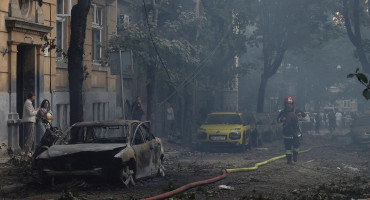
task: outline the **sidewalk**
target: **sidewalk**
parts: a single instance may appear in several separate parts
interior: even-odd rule
[[[8,156],[7,146],[4,142],[0,147],[0,163],[4,163],[8,162],[8,161],[10,158],[9,154]]]
[[[316,136],[322,137],[328,139],[332,145],[339,146],[346,146],[354,143],[351,136],[347,135],[350,131],[349,127],[345,127],[347,128],[342,128],[334,130],[332,134],[330,132],[327,128],[321,129],[320,129],[319,133],[317,133],[313,130],[309,131],[305,134],[308,134],[315,137]]]

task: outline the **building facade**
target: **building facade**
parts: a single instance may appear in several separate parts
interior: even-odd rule
[[[22,148],[24,136],[21,121],[24,102],[28,93],[32,91],[36,94],[35,107],[39,107],[43,99],[49,99],[54,115],[53,125],[65,130],[69,125],[69,95],[67,59],[65,56],[68,50],[70,32],[71,8],[76,4],[78,0],[45,0],[41,1],[27,0],[2,0],[0,4],[0,95],[0,143],[8,146],[17,151]],[[123,115],[116,110],[117,95],[116,90],[116,75],[111,75],[110,69],[104,61],[104,47],[107,47],[109,38],[116,30],[116,0],[93,0],[87,21],[83,63],[85,71],[85,79],[83,85],[84,120],[100,120],[117,118]]]

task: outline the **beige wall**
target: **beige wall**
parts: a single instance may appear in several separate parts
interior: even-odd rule
[[[93,10],[91,7],[87,20],[85,44],[84,49],[85,53],[83,57],[83,65],[87,67],[87,71],[89,74],[83,84],[84,90],[88,91],[94,88],[103,88],[107,91],[116,91],[116,86],[115,82],[116,76],[114,75],[110,75],[110,68],[105,66],[97,65],[92,63],[92,53],[91,55],[92,47],[92,14]],[[108,39],[115,31],[116,24],[115,1],[105,0],[93,0],[93,3],[104,7],[103,12],[103,22],[102,41],[103,45],[106,46],[108,45]],[[56,84],[55,82],[57,88],[68,88],[68,71],[64,69],[58,68],[56,71]],[[64,36],[63,51],[67,53],[69,44],[68,45],[70,34],[70,17],[66,17],[64,24]],[[72,5],[76,4],[78,0],[73,0]],[[108,12],[110,15],[106,16]],[[106,21],[110,22],[108,25]],[[107,21],[107,17],[110,19]],[[107,10],[109,7],[109,12]]]
[[[23,30],[11,30],[6,27],[6,19],[10,16],[9,9],[9,3],[12,2],[17,6],[18,0],[2,0],[0,3],[0,51],[3,49],[7,49],[8,53],[4,55],[0,54],[0,92],[9,92],[9,83],[13,80],[9,80],[10,77],[16,78],[14,76],[10,76],[10,71],[8,71],[16,67],[16,49],[16,45],[25,44],[32,44],[30,39],[26,39],[25,36],[33,36],[33,44],[40,47],[46,42],[41,39],[41,33],[36,30],[31,31],[26,28]],[[42,8],[44,16],[44,21],[37,24],[43,24],[47,26],[55,26],[55,0],[45,0]],[[44,81],[49,77],[50,67],[50,62],[49,58],[42,55],[39,56],[42,57],[38,60],[41,62],[36,64],[43,68],[41,68],[40,71],[46,73]],[[35,23],[35,13],[37,2],[33,2],[32,17],[25,18],[19,20],[31,21],[29,22]],[[55,35],[55,28],[53,28],[51,32],[51,36]],[[50,17],[50,8],[52,8],[52,13],[52,17]],[[13,10],[13,17],[17,18]],[[44,82],[45,85],[51,81],[47,81],[49,82]],[[51,63],[54,63],[53,57]],[[51,7],[48,3],[52,3]],[[15,46],[11,47],[10,45],[15,45]],[[13,52],[10,50],[13,49]]]
[[[5,17],[8,16],[8,7],[9,1],[7,0],[2,0],[4,1],[0,1],[0,51],[4,48],[8,49],[8,47],[7,43],[8,37],[7,31],[5,25]],[[9,67],[8,66],[8,61],[9,57],[8,54],[4,55],[0,54],[0,92],[7,92],[8,90],[8,83],[9,79],[8,74]]]

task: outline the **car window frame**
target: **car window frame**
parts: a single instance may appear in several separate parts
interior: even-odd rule
[[[140,127],[146,122],[140,122],[142,123],[138,123],[133,134],[131,139],[131,143],[132,145],[136,145],[145,144],[146,142],[145,136],[144,138],[142,131],[141,133]],[[136,134],[140,134],[141,138],[142,138],[143,142],[139,144],[135,144],[135,140]]]

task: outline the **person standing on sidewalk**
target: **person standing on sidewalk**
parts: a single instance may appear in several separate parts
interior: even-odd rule
[[[318,112],[315,116],[315,133],[319,133],[320,129],[321,122],[322,120],[320,113]]]
[[[166,123],[167,138],[171,140],[174,135],[175,118],[174,112],[173,108],[170,103],[167,103],[166,114]]]
[[[133,120],[137,120],[141,121],[142,116],[144,113],[144,109],[141,98],[142,97],[138,96],[136,97],[136,101],[132,103],[131,110],[132,114],[131,115]]]
[[[38,144],[46,131],[46,129],[51,127],[52,125],[52,121],[54,120],[53,113],[50,108],[50,104],[49,100],[45,99],[46,100],[43,100],[40,106],[40,109],[36,117],[36,144]]]
[[[34,143],[35,137],[35,128],[36,116],[39,110],[39,108],[34,109],[32,103],[35,99],[35,94],[31,91],[27,96],[27,98],[24,104],[23,109],[22,123],[24,124],[25,142],[24,147],[25,155],[27,156],[31,156],[32,154],[31,150]]]
[[[283,134],[285,150],[286,152],[287,164],[292,164],[292,157],[294,162],[297,162],[297,158],[300,144],[299,140],[301,136],[300,130],[298,124],[298,117],[303,116],[301,117],[305,117],[305,113],[295,108],[294,103],[294,101],[292,97],[286,97],[284,100],[285,109],[280,112],[278,116],[277,120],[279,123],[283,123]]]

